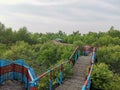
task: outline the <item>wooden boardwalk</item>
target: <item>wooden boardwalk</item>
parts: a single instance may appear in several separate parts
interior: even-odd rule
[[[73,76],[69,79],[64,80],[62,84],[55,89],[56,90],[81,90],[82,88],[83,83],[84,85],[84,78],[86,70],[90,63],[91,57],[89,56],[80,56],[76,63],[75,64],[73,68],[74,72]]]

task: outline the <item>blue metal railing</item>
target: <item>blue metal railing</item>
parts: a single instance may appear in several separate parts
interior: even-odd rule
[[[82,88],[82,90],[90,90],[91,84],[91,79],[90,79],[92,71],[96,57],[96,48],[94,48],[92,54],[92,60],[90,64],[90,69],[89,67],[88,74],[87,79],[86,79]]]

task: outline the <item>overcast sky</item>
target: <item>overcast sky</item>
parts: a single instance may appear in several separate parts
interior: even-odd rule
[[[64,32],[68,33],[68,34],[78,30],[82,33],[86,33],[90,31],[97,32],[102,31],[106,31],[112,26],[116,27],[114,28],[120,30],[120,0],[0,0],[0,22],[4,24],[5,24],[6,27],[11,27],[15,30],[17,30],[21,27],[26,26],[30,32],[43,32],[41,33],[50,32],[57,32],[60,30],[64,31]]]

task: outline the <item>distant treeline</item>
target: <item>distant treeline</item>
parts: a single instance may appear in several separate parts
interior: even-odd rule
[[[47,34],[39,33],[32,33],[28,31],[26,27],[23,27],[16,31],[13,31],[12,28],[6,28],[4,24],[0,23],[0,43],[2,43],[8,45],[14,43],[16,43],[16,41],[23,41],[29,43],[30,45],[40,43],[44,43],[50,40],[56,40],[54,39],[59,38],[63,40],[63,42],[72,44],[76,44],[78,43],[82,45],[86,45],[89,44],[87,45],[101,46],[106,45],[106,46],[110,44],[116,45],[120,45],[120,30],[115,30],[113,26],[107,31],[109,32],[100,32],[98,33],[94,32],[90,32],[86,34],[82,35],[81,34],[79,31],[76,31],[71,34],[67,35],[65,32],[59,31],[56,33],[45,33]]]

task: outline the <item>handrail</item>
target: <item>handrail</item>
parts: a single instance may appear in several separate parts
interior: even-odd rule
[[[31,84],[38,81],[43,78],[47,75],[49,74],[50,75],[49,79],[50,77],[50,81],[49,90],[52,90],[52,78],[53,80],[52,75],[53,71],[57,69],[60,69],[60,78],[58,83],[61,84],[62,83],[63,75],[63,69],[64,65],[68,63],[72,64],[76,62],[76,61],[80,55],[80,47],[79,46],[75,48],[75,49],[69,58],[69,59],[59,64],[48,70],[44,73],[39,76],[32,81]],[[75,55],[75,57],[73,61],[72,59],[74,55]],[[33,89],[36,90],[38,89]]]
[[[94,62],[96,58],[96,48],[93,48],[92,57],[92,61],[90,62],[90,66],[88,72],[88,74],[83,86],[82,85],[82,90],[90,90],[91,84],[91,79],[90,78],[94,64]]]
[[[30,82],[36,78],[36,76],[34,72],[33,68],[29,67],[23,60],[19,59],[17,60],[16,60],[13,62],[9,60],[0,60],[0,84],[1,84],[6,80],[18,80],[25,83],[25,88],[29,90],[31,89],[29,88],[33,88],[29,85],[29,81]]]

